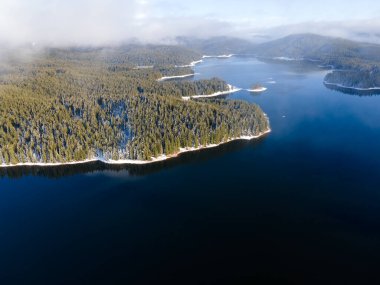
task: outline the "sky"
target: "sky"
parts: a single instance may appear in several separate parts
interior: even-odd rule
[[[309,32],[376,42],[380,42],[380,1],[372,0],[351,1],[347,0],[320,0],[316,1],[294,0],[267,0],[263,1],[251,0],[138,0],[0,0],[0,42],[14,45],[32,43],[38,45],[94,45],[115,44],[133,39],[143,42],[170,42],[178,36],[194,36],[202,38],[214,36],[234,36],[257,41],[267,40],[293,33]]]

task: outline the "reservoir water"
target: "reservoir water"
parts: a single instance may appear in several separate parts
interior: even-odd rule
[[[251,58],[234,57],[227,59],[209,59],[195,68],[197,78],[220,77],[235,86],[246,89],[258,82],[269,89],[261,94],[253,94],[243,90],[227,97],[259,104],[270,118],[272,132],[259,140],[233,142],[216,148],[193,153],[187,153],[175,159],[146,166],[106,166],[100,163],[76,166],[51,168],[24,168],[0,170],[0,284],[222,284],[248,284],[276,282],[280,284],[337,284],[379,282],[380,242],[380,96],[362,96],[350,95],[327,89],[323,84],[324,71],[314,67],[297,64],[264,63]]]

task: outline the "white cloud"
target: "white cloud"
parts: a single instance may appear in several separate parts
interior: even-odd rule
[[[138,39],[143,42],[157,42],[163,39],[167,41],[177,36],[189,36],[206,37],[226,35],[258,39],[252,35],[264,35],[260,38],[274,38],[292,33],[307,32],[326,34],[334,36],[349,37],[362,40],[379,41],[378,31],[380,30],[379,19],[371,20],[339,21],[335,22],[318,21],[289,25],[289,21],[284,16],[289,9],[283,5],[279,6],[277,0],[268,0],[270,4],[256,3],[247,3],[243,0],[239,0],[236,5],[231,5],[232,1],[222,0],[218,2],[211,0],[193,1],[155,0],[9,0],[0,0],[0,42],[13,44],[36,43],[40,45],[98,45],[118,43],[130,39]],[[297,10],[293,4],[292,13]],[[239,10],[246,13],[239,14]],[[227,17],[228,13],[232,15]]]
[[[338,21],[332,22],[334,21],[308,22],[291,25],[278,26],[273,28],[256,30],[262,35],[266,35],[266,38],[277,38],[292,34],[303,33],[312,33],[335,37],[339,37],[359,41],[365,41],[380,44],[380,19],[370,19],[366,20]]]
[[[144,42],[155,42],[180,35],[196,35],[200,37],[205,37],[215,35],[227,34],[233,30],[230,24],[221,21],[188,16],[184,17],[173,17],[157,16],[153,10],[154,3],[146,0],[68,0],[64,1],[54,0],[2,0],[0,4],[0,41],[13,44],[36,43],[40,45],[99,45],[116,43],[130,39],[138,39]]]
[[[133,27],[138,15],[138,20],[143,19],[148,8],[146,3],[141,1],[129,0],[125,1],[115,0],[104,1],[100,0],[80,0],[76,1],[72,0],[61,1],[55,0],[35,0],[31,1],[25,0],[2,0],[0,4],[0,40],[16,43],[35,42],[42,44],[100,44],[118,41],[126,38],[135,37],[139,34]]]

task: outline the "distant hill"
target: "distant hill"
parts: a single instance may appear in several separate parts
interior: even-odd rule
[[[352,41],[346,39],[329,37],[312,34],[298,34],[296,35],[292,35],[276,40],[257,45],[251,50],[256,54],[260,56],[275,57],[303,58],[320,59],[325,59],[335,57],[353,57],[365,60],[372,60],[380,61],[380,45],[368,43],[363,43]]]
[[[181,45],[201,53],[205,55],[212,55],[233,54],[237,54],[246,53],[254,47],[254,45],[252,42],[242,39],[230,37],[215,37],[208,39],[203,39],[183,37],[178,37],[177,42]]]
[[[232,54],[247,55],[253,55],[263,59],[290,61],[296,60],[301,61],[305,60],[314,61],[316,65],[328,67],[333,67],[334,71],[325,78],[326,83],[334,84],[354,88],[360,88],[364,89],[369,88],[379,87],[380,81],[380,45],[369,43],[357,42],[346,39],[329,37],[313,34],[298,34],[259,44],[255,44],[249,41],[242,39],[227,37],[216,37],[209,39],[186,38],[184,37],[177,38],[177,43],[182,46],[199,54],[212,55]]]
[[[130,44],[111,47],[85,48],[73,48],[69,49],[61,48],[47,48],[44,55],[47,55],[54,59],[59,59],[67,61],[89,61],[100,60],[110,64],[127,64],[133,66],[152,66],[183,65],[200,58],[201,54],[192,50],[180,46],[170,45],[149,45]]]
[[[334,38],[311,34],[300,34],[296,35],[291,35],[280,39],[254,46],[251,51],[258,57],[275,59],[302,60],[317,60],[319,65],[332,66],[336,69],[345,71],[334,71],[325,78],[326,82],[333,84],[356,88],[370,88],[379,87],[380,77],[380,45],[357,42],[339,38]]]

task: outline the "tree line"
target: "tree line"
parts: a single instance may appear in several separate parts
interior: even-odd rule
[[[139,69],[133,68],[135,62],[128,58],[135,58],[136,54],[128,55],[128,50],[117,51],[114,58],[108,54],[104,57],[101,51],[91,50],[89,54],[96,55],[91,59],[87,51],[56,50],[37,57],[31,61],[14,62],[5,68],[0,68],[0,128],[0,164],[15,164],[21,162],[67,162],[99,157],[106,159],[138,159],[149,160],[162,154],[169,155],[176,153],[180,148],[219,143],[243,135],[255,135],[269,128],[267,118],[258,106],[238,101],[213,100],[209,101],[185,101],[180,97],[199,93],[208,94],[227,89],[227,84],[219,79],[196,81],[157,82],[157,78],[162,76],[160,69],[154,68]],[[173,50],[149,47],[152,59],[156,53],[157,62],[171,70],[173,63],[183,64],[182,60],[188,59],[187,50],[181,58],[179,51],[175,61],[171,56]],[[156,63],[149,60],[143,64]]]

